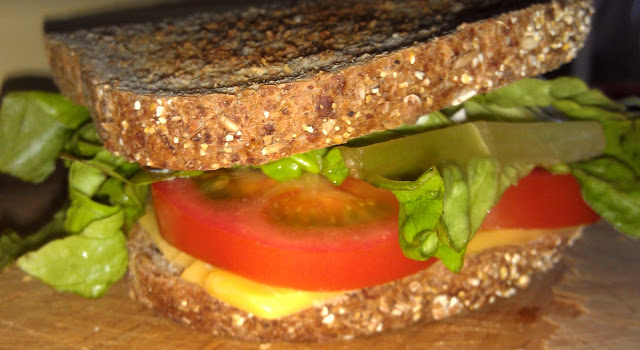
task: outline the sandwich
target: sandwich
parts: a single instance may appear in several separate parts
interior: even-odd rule
[[[54,79],[64,96],[35,92],[12,94],[3,100],[0,123],[1,170],[28,181],[42,181],[61,157],[69,167],[69,205],[33,237],[3,236],[3,247],[23,270],[61,290],[96,298],[126,274],[136,299],[168,317],[212,334],[252,340],[333,340],[373,334],[423,320],[437,320],[511,296],[558,263],[562,249],[578,237],[582,227],[603,218],[622,233],[639,237],[639,129],[631,101],[615,102],[575,78],[531,79],[572,60],[587,38],[592,12],[589,0],[543,1],[386,2],[372,1],[298,2],[289,7],[269,5],[219,13],[200,13],[178,18],[47,34],[46,44]]]

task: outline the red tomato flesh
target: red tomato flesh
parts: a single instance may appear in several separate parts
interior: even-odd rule
[[[347,290],[385,283],[414,273],[428,267],[434,261],[414,261],[404,256],[398,243],[397,222],[398,205],[393,194],[354,179],[347,179],[340,187],[333,186],[320,177],[314,179],[282,184],[266,179],[266,190],[239,197],[214,199],[204,195],[193,179],[180,179],[152,184],[153,203],[161,234],[170,244],[195,257],[248,278],[271,285],[306,290]],[[309,220],[305,219],[305,211],[316,210],[316,217]],[[348,206],[365,208],[351,208],[359,213],[353,217],[346,214]],[[332,222],[330,217],[333,213],[337,218]]]
[[[584,202],[580,193],[580,188],[574,177],[570,174],[562,175],[554,175],[542,169],[534,169],[529,175],[521,179],[518,184],[507,189],[496,206],[492,208],[483,222],[480,230],[488,230],[518,228],[549,228],[566,227],[592,223],[598,220],[599,216]]]

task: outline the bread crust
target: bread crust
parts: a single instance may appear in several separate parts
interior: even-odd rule
[[[348,292],[325,303],[277,320],[267,320],[256,317],[212,297],[199,286],[179,278],[181,268],[170,265],[140,226],[136,226],[132,232],[129,243],[130,261],[128,277],[131,289],[136,299],[159,313],[196,329],[217,335],[259,341],[322,341],[351,338],[402,327],[420,320],[436,320],[479,308],[500,298],[511,297],[519,290],[527,287],[536,274],[548,271],[560,260],[562,250],[580,236],[581,228],[560,229],[526,244],[495,248],[465,258],[465,266],[459,274],[453,274],[439,262],[416,274],[390,283]]]
[[[563,0],[533,5],[484,19],[468,15],[484,11],[502,1],[470,0],[438,7],[439,1],[430,2],[431,8],[422,2],[373,0],[363,5],[343,0],[325,2],[320,9],[310,2],[279,10],[267,8],[226,15],[199,15],[185,20],[47,35],[46,46],[55,81],[65,95],[89,107],[105,147],[116,154],[150,167],[195,170],[209,170],[236,165],[260,164],[309,150],[343,143],[352,138],[414,122],[423,115],[528,76],[534,76],[551,70],[573,59],[587,36],[592,12],[590,0]],[[226,28],[231,39],[219,39],[216,35],[219,25],[228,26],[239,18],[258,19],[245,27]],[[277,30],[288,19],[305,19],[292,33]],[[243,36],[266,33],[262,44],[250,48]],[[318,23],[323,23],[327,30],[318,32]],[[251,26],[264,24],[258,32]],[[340,26],[335,23],[351,23],[351,27]],[[259,51],[261,45],[275,49]],[[387,27],[379,28],[376,18]],[[452,18],[459,21],[450,29]],[[337,27],[344,32],[330,32]],[[481,8],[473,13],[472,5]],[[165,51],[176,55],[162,56]]]

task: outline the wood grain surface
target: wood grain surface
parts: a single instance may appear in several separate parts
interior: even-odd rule
[[[194,331],[157,316],[131,299],[125,282],[119,282],[101,299],[89,300],[70,294],[60,293],[25,275],[14,266],[0,273],[0,349],[266,349],[488,349],[629,349],[640,348],[640,243],[621,236],[604,223],[599,223],[586,229],[583,236],[567,253],[561,265],[551,273],[536,280],[528,290],[510,299],[501,300],[479,311],[436,322],[422,322],[406,328],[352,341],[323,344],[289,343],[253,343],[215,337]]]

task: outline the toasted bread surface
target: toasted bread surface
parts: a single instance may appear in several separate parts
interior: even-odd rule
[[[465,266],[459,274],[453,274],[439,262],[416,274],[390,283],[347,292],[327,302],[277,320],[262,319],[227,304],[209,295],[201,286],[180,279],[181,268],[167,261],[140,226],[135,226],[129,242],[130,262],[128,277],[131,289],[137,299],[159,313],[197,329],[217,335],[260,341],[286,340],[291,341],[323,341],[350,338],[378,333],[388,329],[399,328],[421,320],[436,320],[479,308],[500,298],[512,297],[518,290],[526,288],[537,274],[550,270],[560,259],[562,250],[580,235],[581,228],[560,229],[526,244],[497,247],[465,258]]]
[[[423,115],[525,77],[547,72],[573,59],[586,38],[592,13],[590,0],[562,0],[532,4],[521,1],[473,0],[457,1],[337,1],[303,2],[287,8],[269,6],[220,14],[199,14],[186,18],[46,35],[47,51],[56,82],[62,91],[75,101],[88,106],[107,149],[148,167],[197,170],[209,170],[236,165],[261,164],[290,155],[345,142],[352,138],[414,122]]]

